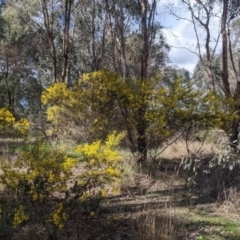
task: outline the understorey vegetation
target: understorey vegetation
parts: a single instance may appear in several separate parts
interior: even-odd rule
[[[155,0],[84,0],[19,0],[0,1],[0,239],[86,240],[95,239],[150,240],[213,239],[240,239],[239,222],[240,167],[239,126],[240,121],[239,102],[240,96],[239,65],[239,22],[240,4],[233,0],[170,1],[163,6]],[[163,9],[180,21],[187,21],[192,24],[189,28],[196,37],[196,49],[188,48],[198,56],[198,62],[192,73],[185,69],[170,64],[169,53],[171,49],[165,29],[158,17]],[[178,16],[179,9],[185,9],[186,17]],[[220,29],[211,29],[218,23]],[[176,47],[183,50],[187,47]]]

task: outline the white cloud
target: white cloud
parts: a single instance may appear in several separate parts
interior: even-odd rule
[[[165,29],[163,31],[166,38],[167,42],[171,47],[170,53],[169,55],[172,65],[176,65],[181,68],[184,68],[192,72],[199,58],[194,54],[187,50],[188,47],[191,51],[195,51],[196,42],[196,38],[193,29],[188,22],[176,19],[176,16],[173,15],[167,7],[168,1],[166,0],[162,0],[158,6],[157,13],[158,11],[157,19]],[[175,3],[175,5],[171,5],[171,9],[173,9],[174,13],[182,17],[190,17],[189,13],[181,10]]]
[[[186,23],[181,22],[181,24],[179,21],[179,24],[172,28],[170,32],[166,29],[164,32],[167,39],[168,44],[171,46],[171,50],[169,56],[171,61],[174,65],[178,65],[182,67],[180,68],[185,68],[191,72],[192,72],[194,68],[198,61],[197,51],[196,46],[196,38],[193,30],[191,26],[187,26]]]
[[[197,47],[197,41],[193,26],[191,22],[181,19],[191,19],[190,12],[181,5],[178,0],[172,0],[170,4],[168,0],[161,0],[158,5],[157,12],[158,12],[157,19],[161,23],[164,28],[164,34],[167,40],[167,43],[171,46],[171,50],[169,55],[172,65],[176,65],[180,67],[180,68],[184,68],[192,72],[197,63],[199,59],[197,55],[198,51]],[[213,19],[211,30],[211,34],[217,35],[219,25],[218,24],[219,19]],[[204,40],[205,35],[203,31],[200,36],[200,40]],[[178,20],[176,16],[179,16]]]

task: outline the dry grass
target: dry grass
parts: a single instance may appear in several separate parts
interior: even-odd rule
[[[225,199],[223,203],[219,208],[217,212],[220,213],[225,214],[229,214],[229,215],[234,213],[235,214],[239,215],[240,211],[240,194],[238,189],[234,187],[230,187],[229,189],[225,191],[224,196],[225,194]],[[237,217],[240,219],[240,216]]]
[[[218,154],[220,151],[215,143],[211,143],[207,142],[203,143],[198,141],[187,142],[183,140],[179,140],[172,144],[163,151],[160,156],[161,158],[172,159],[186,158],[188,157],[197,155],[197,156],[201,157],[209,155]],[[160,152],[165,148],[167,144],[166,144],[158,150]]]
[[[155,211],[148,209],[142,213],[138,213],[139,215],[136,219],[136,229],[137,235],[139,240],[157,240],[161,239],[164,240],[175,239],[176,234],[175,229],[175,225],[173,219],[173,217],[169,214],[165,212],[166,213],[160,213],[160,212],[155,210]]]

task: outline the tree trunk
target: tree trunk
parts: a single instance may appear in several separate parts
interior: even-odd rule
[[[228,41],[227,26],[228,12],[229,0],[223,0],[223,5],[222,20],[221,24],[222,44],[222,80],[223,88],[226,98],[230,98],[232,97],[229,84],[228,65]],[[230,144],[233,149],[237,149],[238,145],[238,140],[239,130],[238,132],[239,124],[239,120],[234,120],[231,127],[231,133],[229,138]],[[240,98],[240,83],[238,80],[233,98],[234,98],[235,102],[234,111],[239,111],[240,106],[237,103]]]
[[[52,64],[52,76],[53,74],[52,82],[56,83],[57,81],[57,64],[56,49],[54,41],[53,24],[54,23],[53,14],[50,16],[46,0],[39,0],[42,8],[42,12],[44,17],[44,24],[46,32],[46,34],[50,49]]]
[[[148,44],[148,36],[147,19],[147,7],[148,1],[146,0],[142,0],[142,41],[143,43],[141,57],[141,80],[142,82],[146,81],[147,77],[148,61],[148,51],[149,53]]]
[[[138,151],[140,155],[139,162],[144,161],[146,161],[147,157],[147,148],[146,129],[145,110],[146,110],[144,98],[144,93],[141,93],[141,95],[142,101],[138,104],[140,104],[138,111],[137,117],[137,124],[136,128],[137,134],[137,139]],[[141,82],[143,85],[145,81],[146,83],[148,72],[147,74],[148,64],[148,51],[149,53],[148,44],[148,37],[147,16],[147,11],[148,1],[146,0],[142,0],[141,4],[142,10],[142,22],[141,20],[142,28],[142,42],[141,63]]]
[[[137,137],[137,146],[138,152],[140,155],[138,162],[146,161],[147,159],[147,147],[146,130],[146,122],[144,117],[145,111],[145,109],[143,105],[138,109],[138,121],[136,125]]]
[[[116,64],[116,58],[115,54],[116,50],[116,43],[118,43],[120,50],[121,67],[122,73],[122,77],[123,81],[124,81],[131,76],[130,75],[126,57],[125,36],[124,37],[125,21],[124,23],[125,18],[123,8],[124,8],[123,4],[123,0],[119,1],[120,11],[120,15],[118,14],[114,5],[110,7],[109,1],[106,1],[106,12],[107,10],[109,24],[108,25],[110,30],[111,42],[111,52],[113,68],[116,73],[118,70]],[[134,130],[129,120],[130,116],[129,115],[129,111],[127,107],[127,106],[122,105],[119,101],[119,106],[121,114],[124,120],[127,132],[127,136],[130,144],[130,148],[132,152],[136,152],[137,150],[136,144],[136,140],[134,136]],[[112,21],[112,16],[116,20]],[[113,1],[113,4],[115,4],[115,1]],[[116,26],[113,25],[116,24]]]
[[[64,19],[65,23],[64,21],[63,41],[63,57],[62,76],[62,82],[64,82],[68,85],[69,84],[68,79],[68,75],[67,73],[69,65],[69,36],[70,20],[72,4],[72,0],[65,0]]]
[[[231,132],[229,140],[230,140],[231,148],[236,150],[238,146],[238,141],[239,129],[238,131],[239,127],[239,120],[237,120],[233,122],[231,128]]]
[[[124,28],[124,20],[123,5],[123,1],[121,0],[120,3],[120,22],[118,19],[118,23],[117,23],[120,35],[120,46],[121,52],[122,70],[122,75],[124,80],[129,77],[129,71],[126,59],[125,48]]]
[[[123,106],[122,107],[120,103],[119,102],[121,114],[122,115],[126,125],[127,135],[130,145],[131,152],[134,153],[137,151],[136,145],[135,142],[133,131],[133,129],[129,121],[129,115],[128,110],[127,108]]]
[[[239,126],[240,122],[237,118],[237,120],[234,120],[231,127],[231,132],[229,140],[230,140],[231,147],[236,150],[238,146],[239,130]],[[236,87],[234,97],[235,103],[236,103],[234,107],[234,112],[239,112],[240,108],[240,104],[238,104],[240,99],[240,81],[238,81]]]
[[[229,88],[228,71],[228,40],[226,26],[227,22],[228,10],[228,0],[224,0],[223,3],[222,21],[221,25],[222,41],[222,80],[223,88],[225,95],[227,98],[231,97],[230,86]]]

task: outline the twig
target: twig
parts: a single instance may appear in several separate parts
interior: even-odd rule
[[[177,137],[171,142],[166,146],[164,147],[162,151],[155,155],[155,158],[160,155],[171,145],[176,142],[179,138],[183,136],[184,133],[194,126],[194,124],[191,124],[188,128],[184,129],[181,134]],[[156,162],[158,162],[156,160],[152,158],[153,161]]]

